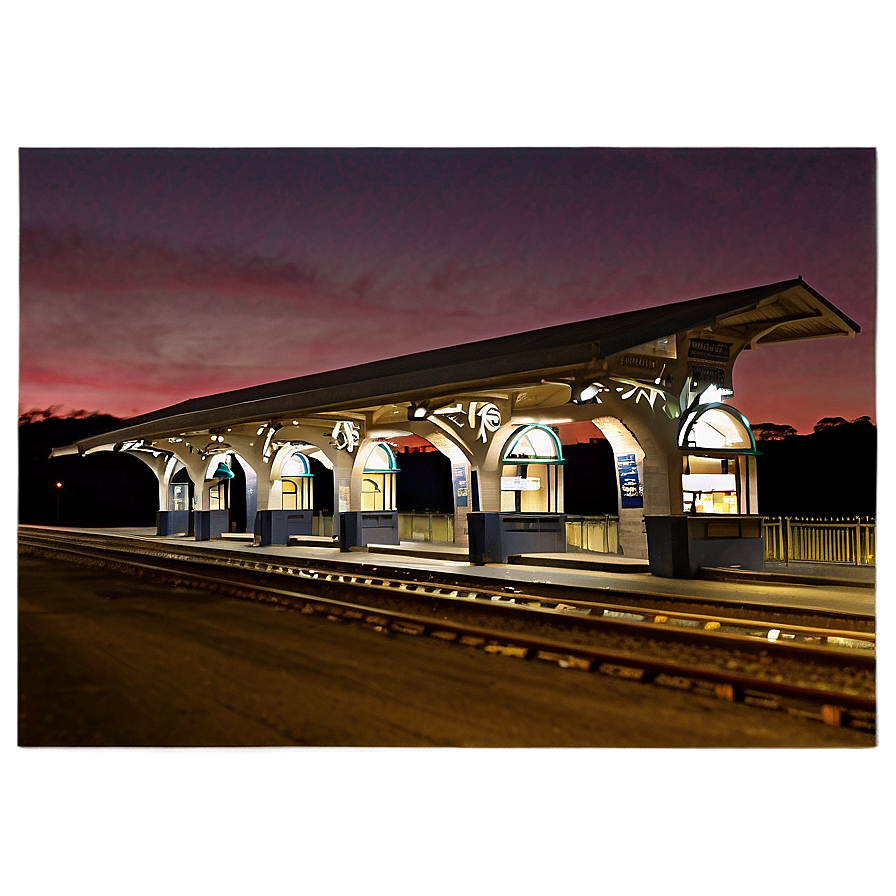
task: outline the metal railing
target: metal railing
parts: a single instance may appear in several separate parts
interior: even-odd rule
[[[422,542],[431,542],[454,543],[454,516],[449,514],[417,513],[398,513],[399,540]]]
[[[567,516],[566,529],[567,546],[569,550],[618,554],[618,516],[603,515],[594,517]],[[454,543],[454,516],[449,514],[398,513],[399,538],[403,541]],[[314,513],[312,531],[313,535],[333,536],[333,516]]]
[[[764,521],[765,559],[786,562],[819,562],[874,566],[875,562],[875,520],[870,518],[826,519],[782,518],[769,518]]]
[[[312,534],[318,536],[333,537],[333,514],[328,514],[314,513],[312,521]]]
[[[586,517],[568,516],[566,523],[567,550],[576,551],[585,551],[601,553],[618,553],[619,548],[618,539],[618,517],[607,515],[594,517]]]
[[[398,513],[399,539],[405,541],[454,543],[454,519],[452,514]],[[311,534],[329,537],[333,536],[333,515],[314,513]]]

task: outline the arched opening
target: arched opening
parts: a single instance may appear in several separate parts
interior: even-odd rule
[[[240,459],[236,453],[221,453],[210,458],[205,473],[204,489],[206,508],[215,518],[215,530],[219,529],[223,533],[246,533],[254,521],[257,505],[257,477],[252,467]]]
[[[389,441],[401,470],[401,487],[396,496],[400,540],[405,541],[467,544],[466,514],[469,507],[469,469],[465,456],[440,431],[424,430],[426,434],[410,434],[393,436]]]
[[[556,433],[549,427],[539,424],[531,424],[520,427],[512,434],[502,455],[501,488],[501,510],[505,512],[558,512],[562,510],[562,466],[565,462],[560,441]]]
[[[568,424],[559,424],[557,428],[565,462],[563,471],[564,487],[564,511],[568,514],[586,517],[617,516],[619,508],[619,486],[613,447],[605,433],[591,420]]]

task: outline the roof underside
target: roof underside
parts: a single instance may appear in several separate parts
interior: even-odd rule
[[[128,420],[122,428],[77,443],[82,450],[121,441],[162,436],[192,428],[266,420],[274,417],[369,406],[373,404],[425,398],[448,391],[481,388],[503,378],[510,383],[524,381],[526,377],[586,364],[672,334],[710,327],[717,336],[745,339],[756,345],[837,335],[854,336],[860,328],[803,281],[798,279],[764,286],[434,350],[197,398]]]

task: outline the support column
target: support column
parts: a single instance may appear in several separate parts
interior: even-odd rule
[[[629,429],[616,417],[605,416],[591,420],[612,445],[617,489],[618,541],[620,552],[625,556],[641,559],[647,559],[647,539],[644,522],[645,513],[668,513],[668,509],[662,511],[647,509],[652,506],[668,506],[668,474],[665,457],[647,456],[639,441]],[[643,507],[622,507],[622,497],[618,477],[618,460],[620,456],[634,454],[643,490]]]
[[[487,512],[501,512],[501,469],[484,469],[480,467],[478,471],[478,477],[480,496],[480,510]]]

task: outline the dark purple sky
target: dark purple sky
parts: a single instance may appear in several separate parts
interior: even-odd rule
[[[571,149],[497,150],[52,150],[21,151],[20,410],[52,406],[132,416],[191,397],[433,348],[803,276],[805,280],[863,328],[856,340],[817,340],[745,353],[735,367],[735,403],[751,421],[788,423],[807,433],[822,416],[874,416],[874,372],[876,245],[874,151],[866,149],[752,150]]]

